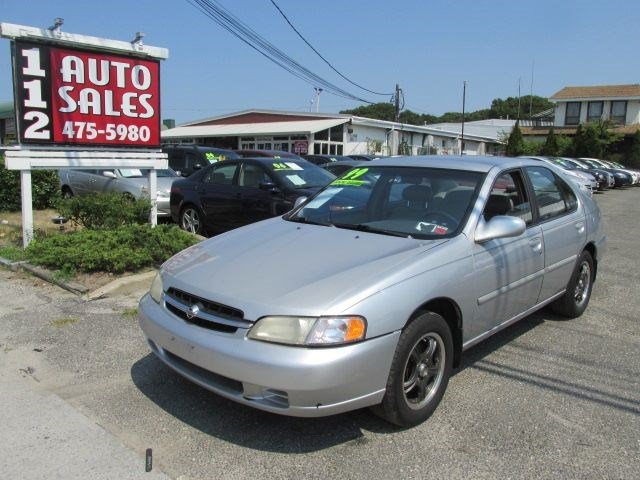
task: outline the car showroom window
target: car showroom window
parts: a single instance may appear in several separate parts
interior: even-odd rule
[[[486,204],[483,214],[486,221],[497,215],[504,215],[513,216],[523,219],[528,226],[532,223],[533,218],[530,204],[520,171],[512,171],[501,174],[495,181]]]
[[[557,217],[567,212],[574,211],[577,207],[577,200],[575,195],[569,186],[559,177],[550,170],[543,167],[526,167],[527,174],[532,184],[538,207],[539,215],[539,220],[544,221]]]
[[[216,184],[220,184],[231,185],[237,169],[238,164],[229,164],[227,165],[216,165],[212,168],[208,172],[203,179],[204,183]]]

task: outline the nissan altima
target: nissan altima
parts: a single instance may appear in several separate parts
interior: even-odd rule
[[[542,162],[521,158],[428,156],[373,160],[354,168],[283,215],[226,232],[179,253],[164,264],[140,304],[140,325],[149,345],[158,358],[184,377],[226,398],[269,412],[302,417],[325,416],[368,406],[394,425],[413,426],[429,418],[443,396],[453,368],[460,364],[464,350],[546,305],[565,317],[578,317],[586,310],[606,243],[596,203],[559,170]]]

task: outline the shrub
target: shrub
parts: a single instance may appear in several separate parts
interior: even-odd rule
[[[57,270],[89,272],[100,271],[119,273],[127,271],[136,271],[144,267],[157,266],[176,253],[198,242],[195,237],[181,230],[176,225],[161,225],[153,228],[148,225],[130,225],[111,230],[84,230],[36,239],[30,243],[25,252],[29,262]]]
[[[34,170],[32,173],[32,196],[33,208],[37,209],[52,208],[57,202],[59,195],[59,180],[57,171],[47,170]],[[5,166],[4,158],[0,157],[0,210],[16,211],[21,209],[21,195],[20,172],[13,170],[7,170]]]
[[[141,224],[148,222],[151,205],[149,199],[134,199],[126,195],[114,192],[108,192],[60,199],[57,203],[56,207],[61,216],[68,218],[71,222],[91,230],[110,229],[128,225]]]

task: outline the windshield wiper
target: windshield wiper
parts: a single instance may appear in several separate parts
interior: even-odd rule
[[[333,223],[321,222],[307,219],[303,217],[288,217],[284,219],[292,222],[308,224],[314,225],[327,226],[331,227],[335,225],[331,224]]]
[[[369,225],[363,224],[345,224],[337,223],[333,225],[338,228],[342,228],[346,229],[366,232],[373,233],[377,233],[386,235],[399,237],[412,239],[413,237],[409,234],[395,231],[376,228]]]

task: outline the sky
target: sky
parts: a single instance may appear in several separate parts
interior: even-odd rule
[[[341,1],[274,0],[300,33],[346,77],[369,90],[388,93],[398,84],[404,93],[405,109],[437,115],[450,111],[461,111],[463,84],[466,80],[466,112],[489,107],[493,99],[512,96],[532,94],[548,97],[566,86],[626,84],[640,83],[637,34],[640,21],[640,2],[629,0],[540,0],[532,1],[510,0],[359,0]],[[0,0],[0,22],[47,28],[57,16],[64,19],[62,31],[130,42],[138,31],[144,32],[144,44],[168,48],[170,57],[161,64],[161,118],[173,118],[178,124],[248,109],[315,111],[313,86],[278,67],[214,22],[186,0]],[[297,36],[269,0],[214,0],[256,32],[317,75],[370,102],[389,102],[392,97],[372,94],[350,84],[337,75]],[[13,94],[9,39],[0,39],[0,101],[12,100]],[[319,99],[319,112],[332,113],[366,104],[322,92]]]

